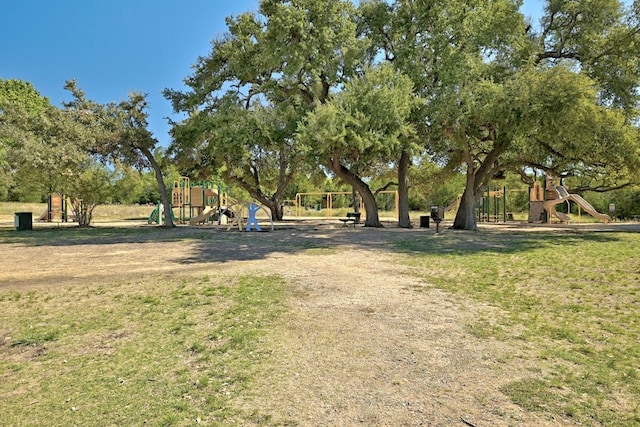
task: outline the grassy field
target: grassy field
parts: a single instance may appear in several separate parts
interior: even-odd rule
[[[501,314],[495,318],[480,317],[467,326],[471,333],[483,339],[496,339],[525,352],[527,357],[521,361],[531,370],[531,378],[513,382],[501,390],[525,410],[569,417],[584,425],[640,425],[640,265],[638,261],[640,234],[592,234],[588,235],[562,236],[551,234],[519,235],[506,240],[500,236],[484,236],[478,245],[460,246],[455,236],[447,235],[443,239],[406,242],[398,245],[413,254],[410,262],[417,274],[434,286],[497,308]]]
[[[100,205],[95,208],[93,217],[94,221],[109,221],[120,220],[147,219],[155,206],[139,205]],[[32,203],[2,202],[0,205],[0,221],[13,221],[15,212],[32,212],[34,222],[47,208],[47,203]]]
[[[136,280],[120,280],[80,286],[52,286],[35,290],[0,287],[0,400],[3,404],[0,425],[189,425],[197,423],[213,425],[271,425],[268,408],[245,408],[237,399],[252,394],[252,380],[270,375],[269,346],[263,346],[262,337],[275,336],[287,319],[287,299],[296,297],[289,284],[274,271],[271,275],[201,276],[155,274]],[[582,426],[634,426],[640,424],[640,233],[517,233],[450,233],[431,238],[402,238],[377,248],[401,254],[402,261],[429,286],[494,309],[491,316],[482,314],[465,326],[474,338],[497,341],[510,349],[502,361],[505,366],[522,366],[529,374],[503,386],[501,391],[526,413],[538,413],[546,419],[569,419]],[[24,233],[7,230],[0,232],[0,245],[82,244],[85,239],[115,239],[120,232],[130,237],[148,231],[109,229],[79,230],[52,229]]]

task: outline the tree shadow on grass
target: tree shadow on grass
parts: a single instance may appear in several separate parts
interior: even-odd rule
[[[185,254],[171,261],[182,264],[236,261],[262,259],[274,254],[286,255],[311,249],[337,249],[346,251],[354,249],[437,256],[470,254],[482,252],[491,252],[503,254],[519,252],[556,245],[560,247],[578,247],[585,242],[610,242],[619,240],[616,233],[567,230],[541,231],[502,231],[456,232],[448,230],[435,236],[433,230],[386,228],[379,229],[359,227],[355,229],[334,227],[316,227],[310,226],[277,228],[272,232],[245,232],[209,227],[177,227],[169,229],[155,226],[138,226],[134,227],[97,227],[87,228],[67,227],[35,229],[31,231],[0,230],[0,244],[20,244],[26,246],[50,246],[54,247],[90,245],[139,244],[185,244]]]
[[[311,227],[307,230],[281,229],[271,232],[244,232],[213,227],[195,227],[183,226],[172,228],[139,226],[137,227],[99,227],[81,228],[75,227],[41,228],[28,231],[0,230],[0,246],[10,244],[25,247],[59,247],[77,248],[78,253],[96,251],[87,247],[105,246],[104,251],[113,251],[105,247],[111,245],[129,245],[142,255],[147,250],[162,251],[164,247],[173,250],[183,244],[184,250],[180,256],[171,258],[170,262],[185,264],[250,260],[265,258],[273,253],[290,253],[329,246],[331,237],[324,232],[316,232]]]
[[[166,228],[154,226],[116,227],[91,227],[83,228],[71,226],[59,227],[36,228],[26,231],[0,230],[0,243],[21,244],[28,246],[63,246],[136,243],[180,241],[186,239],[204,239],[207,235],[201,230],[194,230],[188,231],[184,228]]]
[[[374,229],[361,228],[356,230],[310,230],[302,231],[281,230],[270,233],[229,233],[225,241],[221,241],[217,238],[199,241],[189,255],[178,261],[185,264],[222,261],[259,259],[278,254],[284,255],[312,249],[327,249],[344,251],[346,259],[350,250],[357,250],[436,256],[460,255],[490,252],[504,254],[521,252],[551,246],[579,248],[584,242],[614,242],[621,239],[614,233],[568,232],[530,232],[524,233],[506,232],[452,232],[440,235],[416,229],[408,230],[394,228]]]
[[[466,233],[454,232],[428,239],[415,239],[399,241],[394,243],[395,250],[403,253],[422,254],[435,256],[444,255],[458,255],[473,254],[481,252],[486,253],[507,254],[527,251],[545,247],[556,246],[564,248],[571,247],[579,248],[581,244],[588,242],[613,242],[621,240],[613,233],[571,232],[544,232],[488,232]]]

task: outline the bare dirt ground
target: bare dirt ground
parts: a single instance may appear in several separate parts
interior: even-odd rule
[[[109,283],[142,275],[197,275],[278,274],[286,279],[290,307],[281,329],[265,338],[264,345],[273,348],[271,374],[258,380],[252,393],[237,403],[270,419],[269,424],[311,426],[431,426],[570,425],[570,420],[548,419],[524,412],[499,391],[501,386],[522,376],[526,368],[522,362],[526,348],[505,348],[505,343],[474,337],[467,332],[466,325],[479,313],[488,314],[495,309],[445,293],[416,278],[389,244],[395,240],[434,238],[434,229],[401,230],[393,227],[383,229],[343,228],[332,223],[307,225],[291,224],[269,233],[244,233],[182,226],[175,230],[82,242],[62,241],[39,245],[26,245],[20,242],[0,244],[0,290],[20,289]],[[243,425],[259,424],[260,420],[244,420]],[[508,232],[509,226],[495,229]]]

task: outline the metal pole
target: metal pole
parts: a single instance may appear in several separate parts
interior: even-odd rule
[[[506,207],[506,186],[504,186],[503,189],[503,222],[506,222],[507,218]]]

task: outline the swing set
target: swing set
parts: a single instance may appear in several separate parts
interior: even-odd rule
[[[297,218],[304,216],[305,211],[315,213],[322,216],[332,217],[337,216],[344,216],[346,211],[352,210],[352,211],[365,213],[364,204],[361,197],[358,197],[354,205],[353,192],[304,192],[296,194],[295,204],[295,215]],[[386,190],[376,193],[376,202],[380,211],[394,211],[396,219],[399,215],[399,200],[398,192],[393,190]]]

